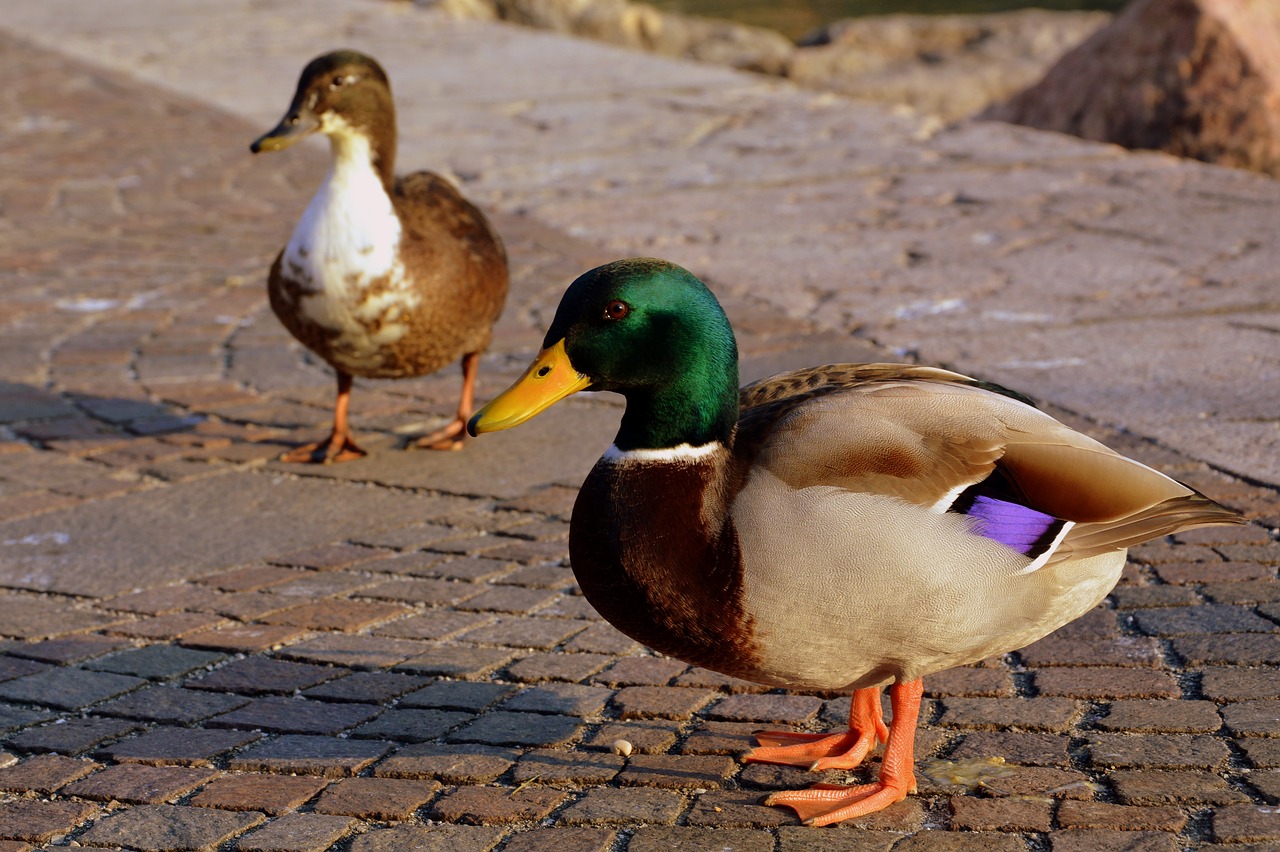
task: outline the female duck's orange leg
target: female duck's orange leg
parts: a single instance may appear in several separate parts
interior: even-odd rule
[[[805,824],[819,826],[840,822],[873,813],[901,800],[916,789],[913,767],[914,761],[914,737],[922,694],[922,680],[895,683],[890,690],[893,715],[878,781],[872,784],[849,786],[820,784],[805,790],[774,793],[765,800],[766,804],[791,807]]]
[[[353,375],[337,370],[338,389],[334,409],[334,424],[329,437],[322,441],[309,444],[284,453],[278,460],[291,463],[321,463],[325,464],[349,461],[364,457],[367,453],[356,444],[351,435],[348,416],[350,395],[353,384]]]
[[[463,374],[463,383],[461,395],[455,418],[439,430],[419,438],[415,442],[416,448],[457,451],[462,449],[466,435],[465,426],[473,412],[474,402],[474,391],[479,360],[479,351],[465,354],[461,363]]]
[[[744,761],[780,764],[803,767],[813,771],[856,768],[878,743],[886,741],[889,733],[883,721],[879,686],[856,690],[852,695],[848,731],[835,734],[812,734],[780,731],[761,732],[755,736],[760,745],[744,755]]]

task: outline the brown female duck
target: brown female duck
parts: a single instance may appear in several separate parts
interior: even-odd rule
[[[267,287],[273,312],[297,339],[336,369],[338,388],[330,437],[286,453],[281,460],[293,462],[340,462],[366,455],[351,437],[347,413],[353,377],[402,378],[429,374],[460,357],[464,383],[455,418],[445,427],[416,441],[418,447],[460,449],[471,410],[479,355],[490,344],[492,327],[502,309],[509,283],[505,247],[482,213],[440,176],[424,171],[397,178],[393,175],[397,140],[394,104],[387,75],[373,58],[345,49],[316,58],[304,68],[292,102],[279,125],[252,143],[252,152],[281,150],[314,131],[327,135],[331,144],[333,165],[271,269]]]

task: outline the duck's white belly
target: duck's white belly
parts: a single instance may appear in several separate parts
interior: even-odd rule
[[[328,356],[333,362],[359,375],[379,375],[388,349],[409,331],[406,316],[420,301],[398,256],[402,226],[376,171],[358,156],[340,158],[302,215],[284,252],[283,271],[296,285],[298,313],[307,321],[323,329],[329,337]]]
[[[1126,557],[1123,550],[1024,572],[1027,560],[998,544],[969,533],[963,517],[932,512],[898,500],[822,486],[794,491],[767,474],[757,471],[735,505],[734,518],[745,560],[743,603],[759,652],[760,679],[793,687],[828,689],[869,686],[895,679],[911,679],[1025,646],[1097,605],[1117,582]],[[751,517],[752,507],[767,506],[768,517]]]

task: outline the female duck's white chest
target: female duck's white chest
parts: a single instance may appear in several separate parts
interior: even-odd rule
[[[407,330],[402,317],[417,302],[399,257],[402,227],[380,177],[372,165],[366,141],[342,152],[298,223],[284,253],[283,272],[293,281],[300,300],[296,309],[311,322],[333,333],[338,357],[355,368],[372,366],[380,349],[398,340]]]

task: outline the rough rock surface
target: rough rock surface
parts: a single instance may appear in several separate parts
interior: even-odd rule
[[[1111,17],[1103,12],[1054,12],[1027,10],[1015,12],[977,15],[889,15],[841,20],[803,40],[792,59],[788,76],[803,86],[833,90],[857,98],[908,105],[919,112],[949,120],[963,118],[1005,98],[1036,81],[1057,59],[1105,25]]]
[[[1038,79],[1062,54],[1104,25],[1110,18],[1105,12],[1049,12],[1037,10],[983,15],[892,15],[845,19],[810,34],[798,46],[771,29],[662,11],[648,4],[616,0],[418,0],[457,18],[499,20],[603,40],[670,56],[678,56],[786,77],[806,87],[830,90],[862,99],[905,106],[949,121],[965,117],[1013,94]]]
[[[771,30],[723,21],[664,12],[650,5],[619,0],[432,0],[424,3],[459,18],[495,19],[587,37],[646,50],[663,55],[690,58],[773,75],[785,75],[794,46],[787,38]]]
[[[1113,23],[1064,56],[1043,80],[983,116],[1137,148],[1156,149],[1183,156],[1280,175],[1280,4],[1264,0],[1135,0]]]

